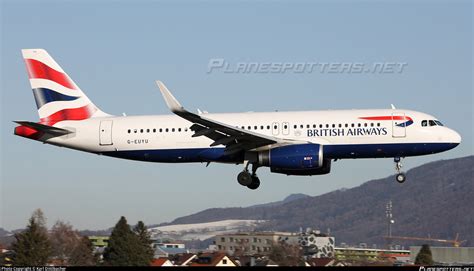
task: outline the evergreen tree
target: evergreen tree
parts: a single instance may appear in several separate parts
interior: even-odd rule
[[[40,209],[37,209],[30,218],[26,230],[20,233],[15,234],[15,240],[12,246],[12,250],[14,250],[15,254],[13,262],[15,266],[42,266],[47,264],[51,251],[51,246],[45,224],[45,219],[43,213]]]
[[[415,260],[415,264],[420,265],[433,265],[434,263],[433,259],[432,258],[432,254],[429,245],[425,244],[423,244]]]
[[[84,236],[79,241],[71,253],[69,260],[69,264],[73,266],[92,266],[97,264],[98,262],[98,258],[95,254],[94,255],[92,242],[88,238]]]
[[[145,225],[142,221],[139,221],[137,225],[135,226],[134,231],[136,235],[137,235],[140,242],[141,251],[140,252],[143,263],[143,265],[148,265],[152,262],[154,255],[154,251],[152,247],[152,243],[150,235]]]
[[[108,245],[104,252],[104,264],[114,266],[137,266],[148,265],[144,263],[141,254],[141,248],[139,239],[137,235],[133,233],[128,224],[126,219],[122,216],[118,222],[115,226],[111,234]]]

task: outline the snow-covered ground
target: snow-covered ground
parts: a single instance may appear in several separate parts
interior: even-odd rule
[[[256,226],[265,222],[265,220],[222,220],[224,221],[219,221],[203,223],[170,225],[151,228],[149,230],[153,238],[180,240],[204,240],[220,234],[244,231],[250,231],[254,230]]]

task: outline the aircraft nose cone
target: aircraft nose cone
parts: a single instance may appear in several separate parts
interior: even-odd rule
[[[450,142],[458,144],[461,143],[462,138],[461,137],[459,133],[453,130],[451,130],[450,137]]]

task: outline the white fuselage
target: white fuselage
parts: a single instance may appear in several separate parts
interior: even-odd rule
[[[326,157],[334,159],[349,158],[367,158],[423,155],[442,151],[455,147],[460,141],[460,137],[455,131],[443,126],[422,126],[422,120],[436,120],[433,116],[411,110],[391,109],[372,109],[368,110],[350,110],[285,112],[204,114],[207,118],[265,135],[324,145]],[[192,123],[174,115],[158,115],[156,116],[134,116],[93,118],[81,121],[62,121],[55,126],[75,131],[75,133],[59,137],[48,139],[47,143],[123,158],[138,160],[162,162],[199,162],[212,161],[219,162],[223,157],[213,150],[223,149],[223,145],[210,147],[213,141],[204,136],[192,137],[193,133],[190,129]],[[396,126],[404,121],[388,119],[395,115],[410,117],[414,122],[408,125]],[[366,120],[361,117],[384,116],[385,120]],[[224,159],[221,162],[243,162]]]

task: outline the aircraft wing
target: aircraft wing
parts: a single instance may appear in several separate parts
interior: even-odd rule
[[[295,141],[290,140],[286,140],[264,135],[243,129],[214,120],[205,117],[188,111],[182,106],[161,81],[156,81],[157,84],[164,98],[167,105],[173,113],[193,123],[190,130],[194,131],[193,137],[201,136],[205,136],[214,141],[210,146],[224,145],[226,154],[231,154],[246,150],[249,150],[268,145],[275,144],[281,145],[295,143]]]

